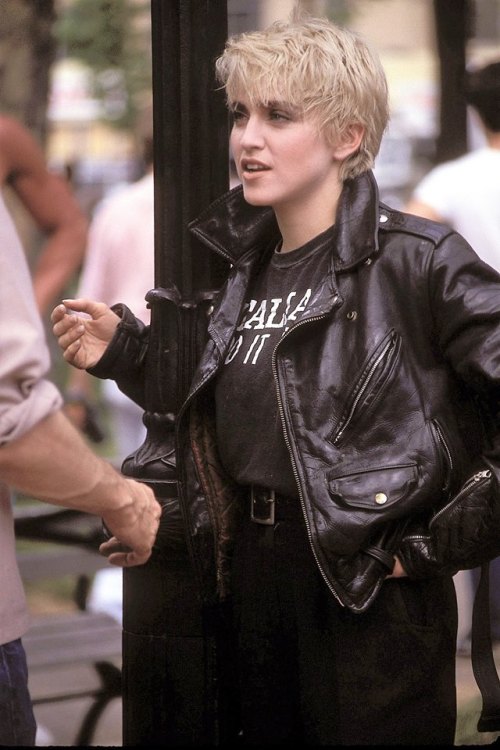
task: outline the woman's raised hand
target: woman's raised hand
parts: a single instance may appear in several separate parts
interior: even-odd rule
[[[69,363],[80,369],[87,369],[95,365],[102,356],[113,336],[120,319],[106,304],[86,299],[65,299],[63,303],[55,307],[51,315],[51,320],[53,324],[53,331],[63,352],[64,359]]]

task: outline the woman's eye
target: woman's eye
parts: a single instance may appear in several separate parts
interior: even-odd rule
[[[231,117],[233,122],[237,122],[243,119],[245,116],[244,112],[243,112],[239,110],[233,110],[231,113]]]
[[[280,111],[272,110],[269,114],[270,119],[273,120],[277,121],[284,120],[282,121],[291,119],[290,118],[285,112]]]

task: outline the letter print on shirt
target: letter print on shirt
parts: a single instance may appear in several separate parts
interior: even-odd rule
[[[251,299],[248,304],[248,308],[242,319],[225,360],[225,364],[231,363],[237,355],[241,353],[241,364],[256,364],[265,346],[274,345],[289,328],[289,323],[297,320],[298,316],[306,310],[313,291],[309,287],[302,295],[298,304],[292,307],[292,302],[297,295],[296,291],[290,292],[287,296],[286,300],[280,297],[259,300]],[[248,335],[248,331],[260,331],[271,330],[271,333],[257,333],[253,336]]]

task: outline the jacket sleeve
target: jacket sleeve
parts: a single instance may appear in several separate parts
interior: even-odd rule
[[[500,555],[500,503],[498,497],[498,487],[491,471],[486,469],[472,475],[452,500],[427,523],[414,524],[407,529],[397,554],[405,570],[411,578],[418,578],[446,574],[454,575],[458,570],[473,568]]]
[[[476,404],[482,425],[482,444],[470,475],[452,498],[430,518],[409,524],[402,539],[398,555],[408,575],[415,578],[454,573],[461,569],[473,568],[500,554],[500,274],[480,260],[464,239],[455,233],[450,233],[434,250],[429,259],[428,274],[428,290],[438,346],[454,372],[469,391]]]
[[[145,361],[149,338],[149,327],[136,318],[127,306],[120,303],[112,306],[112,310],[121,318],[113,337],[102,357],[95,365],[87,370],[92,375],[99,378],[115,380],[119,389],[140,406],[145,408]]]

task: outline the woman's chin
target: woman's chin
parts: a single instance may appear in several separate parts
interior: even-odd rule
[[[266,207],[271,205],[268,199],[267,201],[264,196],[260,196],[256,194],[253,190],[249,189],[245,189],[245,187],[243,184],[243,195],[246,202],[253,206],[259,206]]]

